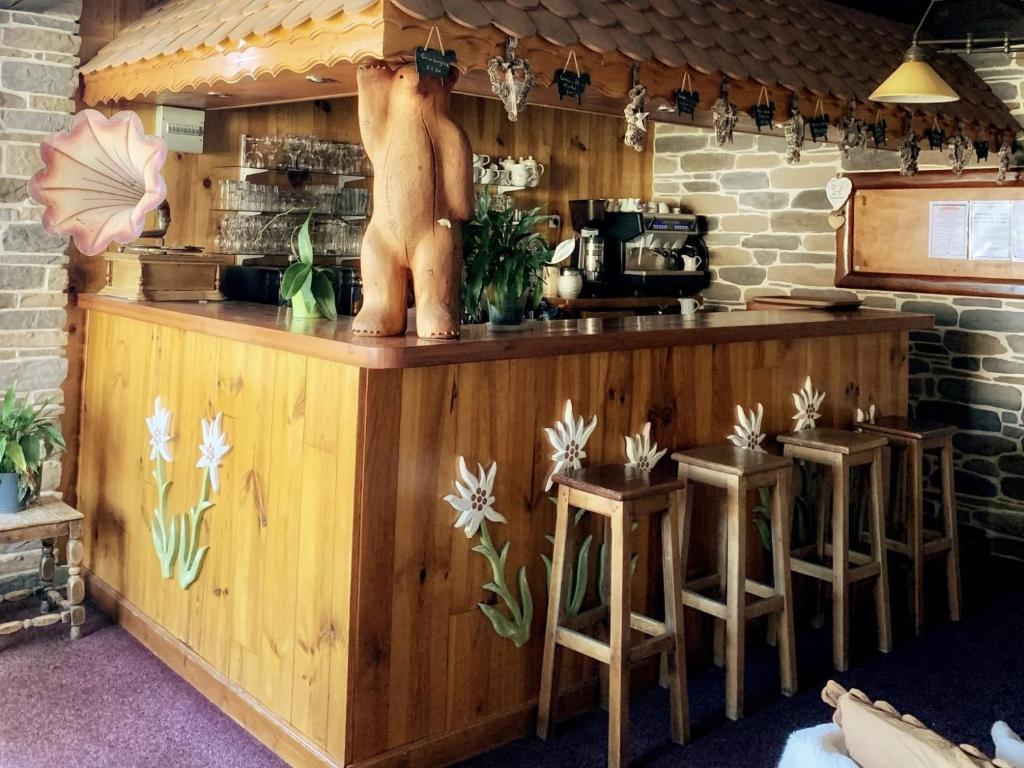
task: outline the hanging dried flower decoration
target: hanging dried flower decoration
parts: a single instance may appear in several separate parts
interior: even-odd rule
[[[920,152],[920,148],[917,138],[911,128],[899,149],[899,171],[901,175],[909,177],[917,175],[918,171],[918,160]]]
[[[711,110],[717,145],[722,146],[733,141],[733,134],[740,117],[739,109],[735,104],[729,101],[729,85],[728,80],[723,79],[721,86],[719,98],[713,103]]]
[[[865,121],[855,115],[856,103],[852,98],[848,103],[847,114],[837,119],[836,124],[840,134],[837,145],[844,159],[849,157],[851,151],[863,149],[867,142],[867,127]]]
[[[1004,183],[1013,160],[1013,145],[1012,141],[1008,139],[1004,139],[998,155],[998,165],[996,179],[997,183]]]
[[[530,64],[527,60],[516,56],[517,38],[509,37],[506,44],[506,53],[504,57],[497,56],[488,60],[488,71],[492,92],[503,102],[509,121],[516,122],[519,115],[525,108],[527,100],[535,82],[535,77]]]
[[[801,153],[805,139],[806,122],[800,111],[798,101],[794,93],[790,100],[790,119],[782,125],[786,142],[786,158],[787,164],[800,163]]]
[[[761,428],[763,417],[763,405],[759,402],[754,410],[745,411],[740,405],[736,405],[737,422],[734,426],[734,433],[727,436],[727,440],[734,446],[751,450],[762,453],[766,452],[762,445],[766,437]]]
[[[633,71],[633,85],[629,92],[629,101],[623,111],[626,123],[624,141],[625,145],[639,152],[643,151],[646,143],[647,130],[646,123],[649,113],[645,111],[646,89],[639,81],[639,65],[634,64]]]
[[[948,139],[948,156],[953,172],[958,176],[962,174],[966,166],[970,160],[974,151],[974,147],[964,134],[962,124],[958,128],[957,133]]]
[[[794,432],[806,429],[814,429],[817,424],[817,420],[821,418],[820,409],[826,394],[817,392],[813,387],[811,377],[808,375],[801,390],[793,395],[793,400],[798,412],[792,417],[795,423]]]

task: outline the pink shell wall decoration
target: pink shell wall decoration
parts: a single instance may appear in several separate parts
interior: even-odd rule
[[[73,236],[76,248],[87,256],[103,252],[111,242],[126,243],[136,239],[143,230],[146,214],[158,208],[166,197],[166,185],[160,171],[167,157],[167,146],[161,138],[145,135],[140,118],[131,111],[122,111],[109,118],[94,110],[85,110],[75,115],[70,131],[49,135],[41,142],[40,153],[45,166],[29,180],[28,188],[31,198],[46,208],[42,221],[48,233]]]

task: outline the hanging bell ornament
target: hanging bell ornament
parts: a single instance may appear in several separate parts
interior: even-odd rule
[[[917,175],[918,171],[918,159],[920,152],[920,147],[918,143],[917,138],[912,128],[899,148],[899,171],[902,176],[912,177]]]
[[[998,153],[998,165],[996,179],[997,183],[1004,183],[1013,160],[1013,142],[1005,138]]]
[[[518,39],[509,36],[506,45],[506,53],[504,57],[493,57],[488,62],[488,72],[492,91],[503,103],[509,120],[515,122],[526,105],[529,94],[535,82],[535,78],[530,63],[525,59],[514,56]]]
[[[791,118],[783,126],[786,143],[786,158],[787,164],[799,163],[805,138],[805,130],[806,122],[800,111],[795,94],[790,98],[790,106]]]
[[[713,104],[711,110],[717,145],[722,146],[727,143],[732,143],[734,130],[739,120],[740,114],[738,107],[733,103],[729,101],[729,87],[728,80],[722,80],[719,98]]]

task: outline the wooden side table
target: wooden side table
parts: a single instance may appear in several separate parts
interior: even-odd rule
[[[83,515],[58,499],[44,499],[28,509],[14,514],[0,514],[0,544],[40,540],[43,548],[40,564],[40,582],[38,586],[0,594],[0,602],[24,600],[34,596],[41,596],[41,614],[34,618],[0,623],[0,635],[12,634],[23,629],[48,626],[60,622],[71,624],[70,635],[73,640],[80,638],[85,617],[84,600],[85,584],[81,575]],[[54,586],[57,558],[55,547],[56,539],[67,536],[68,577],[65,596]]]

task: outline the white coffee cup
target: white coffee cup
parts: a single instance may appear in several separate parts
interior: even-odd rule
[[[691,298],[679,298],[678,300],[680,305],[681,315],[694,315],[699,309],[699,303],[697,299]]]
[[[480,181],[484,184],[492,184],[498,179],[500,172],[498,169],[485,167],[481,169]]]
[[[524,163],[516,163],[509,167],[508,171],[511,185],[519,187],[535,186],[538,176],[538,172],[536,166],[528,165]]]
[[[473,154],[473,165],[476,167],[483,167],[488,165],[491,161],[490,156],[485,154]]]

